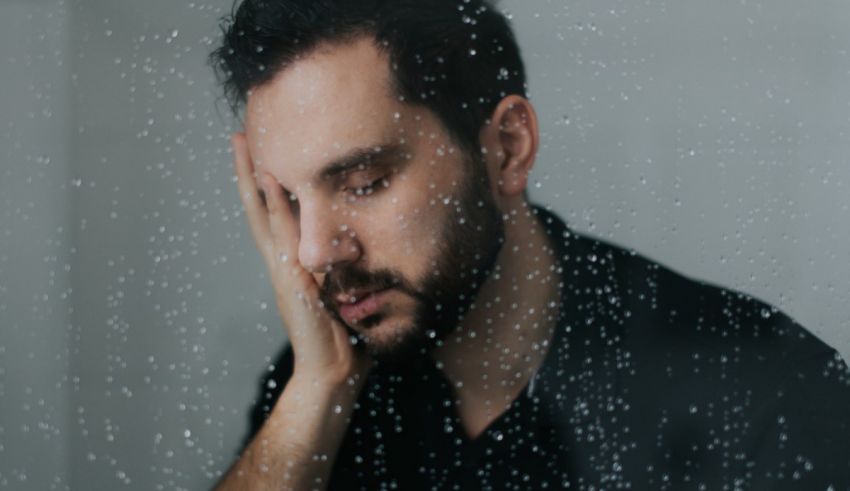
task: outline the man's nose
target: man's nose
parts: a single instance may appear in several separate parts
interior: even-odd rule
[[[300,212],[300,224],[299,261],[306,270],[312,273],[327,273],[342,263],[354,262],[359,258],[362,252],[355,233],[340,212],[320,208],[306,207],[302,204]]]

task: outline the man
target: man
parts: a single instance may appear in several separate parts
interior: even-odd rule
[[[254,238],[265,260],[290,342],[265,378],[244,451],[219,484],[220,489],[685,489],[843,489],[850,484],[850,393],[848,368],[834,351],[777,310],[755,299],[685,278],[634,253],[573,233],[554,213],[528,203],[525,188],[539,146],[535,110],[526,97],[524,68],[505,16],[478,0],[246,0],[226,25],[223,45],[211,56],[235,110],[244,109],[244,130],[232,138],[239,189]]]

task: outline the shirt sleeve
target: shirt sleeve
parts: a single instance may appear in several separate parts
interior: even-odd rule
[[[278,354],[276,360],[268,369],[261,378],[258,394],[249,413],[249,430],[242,443],[242,449],[246,448],[262,427],[269,414],[276,403],[293,372],[294,366],[294,355],[291,345],[287,343]]]
[[[804,489],[841,490],[850,489],[850,368],[837,352],[831,348],[799,362],[788,370],[776,390],[775,398],[763,405],[749,430],[752,444],[752,451],[742,456],[737,483],[746,489]]]

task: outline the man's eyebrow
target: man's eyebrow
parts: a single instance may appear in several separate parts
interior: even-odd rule
[[[319,173],[318,178],[320,182],[325,181],[344,174],[351,171],[363,169],[381,160],[389,160],[406,157],[408,153],[406,145],[399,143],[389,143],[385,144],[355,149],[326,165]],[[264,190],[258,186],[258,194],[265,207],[267,202]],[[292,193],[288,190],[284,188],[284,195],[292,200]]]
[[[324,181],[338,176],[354,170],[358,170],[374,163],[380,159],[390,159],[403,156],[405,154],[406,146],[400,143],[386,143],[388,144],[377,145],[369,147],[355,149],[328,164],[319,172],[318,177],[319,181]]]

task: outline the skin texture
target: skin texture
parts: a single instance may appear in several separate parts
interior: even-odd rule
[[[350,375],[356,366],[367,370],[372,358],[398,363],[423,346],[456,383],[468,432],[474,436],[507,407],[543,359],[545,340],[550,339],[555,317],[551,302],[557,298],[557,286],[548,268],[553,264],[546,237],[522,196],[538,145],[536,116],[528,100],[511,95],[499,104],[490,123],[481,130],[482,161],[463,153],[430,110],[400,101],[391,88],[388,61],[368,37],[350,43],[321,46],[248,95],[244,134],[234,136],[234,146],[248,156],[257,188],[263,188],[269,208],[268,235],[254,234],[270,269],[281,271],[273,281],[278,294],[278,304],[296,354],[296,373]],[[377,315],[348,325],[340,316],[335,296],[380,286],[392,286]],[[322,170],[358,149],[371,153],[367,164],[340,175],[322,176]],[[351,334],[361,339],[356,348],[345,342]]]

